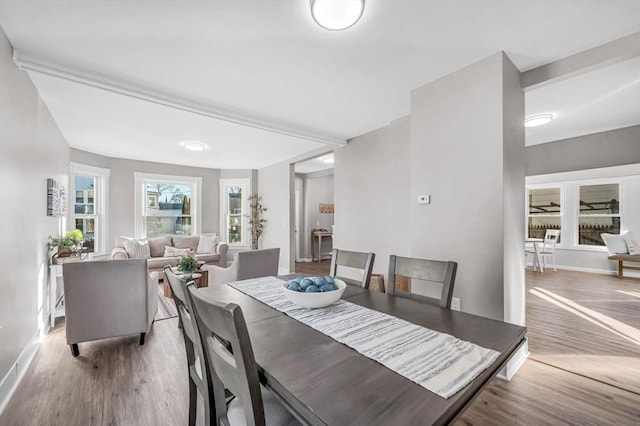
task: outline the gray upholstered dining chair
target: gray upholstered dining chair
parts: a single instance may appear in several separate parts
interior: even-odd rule
[[[234,303],[224,304],[203,295],[191,281],[187,286],[186,296],[190,304],[200,331],[201,339],[213,383],[215,406],[211,411],[216,413],[216,424],[233,426],[242,425],[263,425],[292,426],[300,423],[281,405],[273,394],[260,385],[258,371],[248,331],[241,308]],[[228,402],[224,397],[225,387],[237,397]]]
[[[189,382],[189,426],[196,425],[198,391],[202,396],[204,403],[204,425],[215,425],[215,415],[212,419],[210,408],[214,406],[214,397],[211,379],[202,347],[197,324],[190,311],[190,306],[185,294],[186,285],[187,281],[185,277],[175,274],[169,264],[164,269],[165,277],[168,281],[173,293],[173,297],[182,327],[187,359],[187,367]]]
[[[330,271],[330,275],[335,278],[339,278],[348,284],[362,287],[368,289],[375,257],[375,253],[368,253],[333,249]],[[338,274],[342,274],[347,271],[341,268],[343,267],[357,269],[360,276],[358,279],[346,277]],[[339,272],[339,267],[342,272]]]
[[[403,257],[391,255],[389,263],[389,273],[388,277],[389,281],[387,292],[388,294],[410,298],[430,303],[436,303],[445,308],[450,309],[457,267],[457,263],[452,261],[441,261]],[[411,279],[409,286],[408,291],[401,290],[397,288],[397,276],[407,277]],[[433,290],[433,286],[437,287],[441,286],[441,290]]]
[[[136,334],[140,335],[139,344],[144,344],[146,334],[150,328],[157,312],[159,290],[157,272],[148,272],[146,259],[131,259],[129,260],[85,261],[63,264],[63,271],[65,294],[65,313],[66,339],[74,357],[79,355],[79,343],[107,338],[118,337]]]
[[[230,282],[266,276],[277,276],[279,260],[280,248],[272,248],[268,249],[264,249],[245,251],[236,253],[232,264],[227,268],[223,268],[213,265],[205,265],[201,268],[208,270],[208,286],[222,285]]]

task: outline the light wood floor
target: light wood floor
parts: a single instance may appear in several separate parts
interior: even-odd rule
[[[184,349],[181,335],[175,318],[155,322],[144,346],[137,345],[137,337],[110,339],[80,345],[81,356],[74,359],[65,343],[63,321],[47,336],[21,384],[0,419],[0,425],[20,426],[25,425],[187,425],[187,382]],[[527,309],[531,356],[511,382],[495,380],[469,408],[457,425],[545,425],[572,424],[577,425],[640,424],[640,395],[632,390],[635,378],[615,376],[624,358],[631,363],[627,371],[634,372],[633,365],[639,365],[638,348],[625,339],[603,327],[592,328],[567,314],[551,310],[538,295],[527,292]],[[637,330],[639,315],[636,294],[640,294],[640,280],[626,279],[562,271],[541,274],[528,271],[527,276],[527,290],[539,288],[568,297],[562,282],[574,282],[573,296],[577,303],[602,312]],[[589,347],[590,355],[612,357],[594,362],[581,373],[592,373],[594,365],[617,385],[613,386],[600,379],[596,380],[571,372],[573,363],[569,360],[559,368],[549,364],[560,353],[582,358],[578,348]],[[607,293],[609,305],[594,292],[606,285],[615,294],[631,293],[637,302],[628,306],[616,296]],[[321,276],[327,272],[298,271]],[[615,329],[630,332],[619,324],[613,323]],[[582,294],[580,288],[591,289]]]

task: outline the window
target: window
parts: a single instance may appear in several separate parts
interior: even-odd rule
[[[621,215],[620,204],[620,186],[617,182],[608,184],[592,185],[579,185],[579,192],[578,219],[577,223],[578,229],[578,245],[605,246],[600,234],[607,233],[620,234]]]
[[[71,163],[71,172],[74,197],[73,202],[73,215],[69,226],[82,231],[85,241],[84,245],[92,253],[106,253],[107,196],[108,178],[110,174],[109,170],[75,163]]]
[[[548,187],[542,188],[528,189],[528,223],[527,238],[544,238],[547,229],[561,229],[562,210],[561,207],[561,191],[560,187]]]
[[[249,246],[250,242],[248,234],[247,201],[250,186],[249,179],[223,179],[221,182],[221,222],[222,238],[226,240],[229,245],[238,247]]]
[[[201,185],[202,179],[198,177],[187,177],[164,175],[154,175],[142,173],[135,173],[136,189],[136,219],[135,230],[136,236],[151,238],[168,234],[189,235],[195,235],[200,233],[201,191]]]

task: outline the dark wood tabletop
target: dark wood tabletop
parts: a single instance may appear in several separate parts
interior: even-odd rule
[[[228,286],[215,286],[200,290],[222,302],[232,302],[242,306],[263,383],[304,423],[316,425],[415,425],[446,424],[455,419],[493,378],[524,340],[526,328],[464,313],[447,310],[437,306],[366,290],[358,287],[349,286],[343,295],[343,299],[477,344],[498,351],[501,355],[490,367],[454,396],[445,399],[325,335]]]

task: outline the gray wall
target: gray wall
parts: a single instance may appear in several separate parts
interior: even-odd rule
[[[46,216],[46,201],[47,197],[46,178],[54,178],[68,190],[69,158],[69,147],[40,98],[36,89],[27,73],[17,69],[12,60],[12,48],[4,32],[0,29],[0,172],[0,199],[3,203],[0,213],[0,267],[2,271],[0,306],[0,381],[10,375],[10,370],[20,354],[42,324],[43,317],[47,314],[46,300],[48,283],[47,244],[48,236],[58,236],[61,219]]]
[[[621,165],[640,163],[640,125],[619,129],[526,147],[526,172],[527,176],[598,168]]]
[[[294,179],[293,166],[288,162],[281,162],[258,171],[258,179],[260,183],[260,194],[262,198],[262,203],[267,209],[263,217],[267,220],[262,237],[261,248],[273,248],[280,247],[280,273],[287,273],[294,270],[294,246],[295,242],[292,226],[294,218]]]
[[[524,95],[519,84],[519,72],[503,53],[499,53],[413,91],[411,103],[411,202],[408,207],[411,212],[411,255],[420,258],[458,261],[458,267],[454,295],[460,298],[462,310],[487,317],[524,324],[524,308],[521,316],[505,318],[504,301],[506,287],[523,295],[524,281],[523,229],[524,223],[523,201],[524,197]],[[414,201],[419,194],[431,194],[432,204],[419,205]],[[509,301],[523,307],[524,299]]]
[[[334,214],[319,213],[319,203],[328,204],[334,204],[334,184],[333,169],[329,170],[304,174],[300,174],[296,176],[296,190],[301,190],[302,195],[301,222],[302,220],[301,233],[301,250],[300,257],[306,259],[311,259],[312,242],[311,235],[311,230],[317,228],[322,228],[331,231],[334,220]],[[330,253],[332,249],[332,240],[328,237],[324,237],[322,243],[322,251],[326,254]]]
[[[388,126],[352,139],[345,148],[335,149],[334,178],[335,220],[335,246],[340,249],[376,253],[373,272],[387,275],[389,254],[410,254],[411,235],[410,210],[410,170],[408,166],[410,159],[410,118],[406,117],[393,122]]]
[[[203,199],[202,208],[202,231],[220,233],[219,208],[219,181],[222,172],[218,169],[212,169],[182,166],[151,162],[140,161],[106,157],[83,151],[71,149],[71,161],[99,167],[105,167],[110,169],[109,185],[108,218],[109,216],[107,243],[108,250],[112,249],[116,236],[134,236],[134,172],[183,176],[202,177],[202,195]],[[252,176],[250,171],[237,172],[246,177]]]

